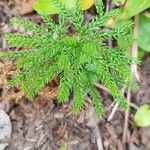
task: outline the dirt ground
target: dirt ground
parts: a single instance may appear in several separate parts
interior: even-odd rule
[[[103,102],[105,106],[105,116],[101,119],[96,118],[96,116],[90,102],[87,101],[85,108],[80,114],[76,116],[71,113],[71,101],[62,106],[54,99],[57,94],[57,85],[59,84],[54,81],[53,87],[48,86],[35,97],[34,102],[29,101],[17,88],[10,88],[7,82],[15,72],[14,61],[0,59],[0,110],[4,110],[10,118],[12,126],[12,131],[11,138],[7,140],[8,145],[4,150],[56,150],[65,146],[69,150],[100,150],[100,141],[102,143],[104,150],[150,150],[150,127],[144,128],[137,128],[133,122],[133,116],[135,112],[135,108],[131,108],[129,118],[129,125],[127,133],[127,139],[126,143],[122,143],[122,138],[125,116],[125,112],[119,109],[115,113],[111,121],[107,121],[112,109],[111,104],[113,103],[112,98],[105,90],[99,90],[103,98]],[[40,17],[35,12],[27,13],[21,15],[18,9],[20,5],[19,3],[15,4],[13,0],[0,0],[0,48],[4,51],[8,51],[12,50],[7,44],[4,34],[16,30],[23,30],[9,24],[9,19],[14,16],[23,18],[27,18],[37,23],[41,22]],[[139,68],[140,78],[140,87],[138,91],[132,93],[132,103],[138,106],[145,103],[150,103],[150,54],[146,54]]]

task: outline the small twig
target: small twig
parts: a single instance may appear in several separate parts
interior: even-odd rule
[[[118,103],[114,101],[110,106],[109,108],[113,107],[112,111],[109,116],[107,120],[107,121],[111,121],[114,115],[118,108],[119,104]],[[107,89],[107,88],[102,85],[98,83],[95,83],[95,85],[96,87],[105,91],[109,93],[111,92]],[[134,105],[136,104],[130,103],[130,106],[137,110],[138,108],[138,106]],[[122,91],[123,94],[125,92],[125,88],[123,88]]]
[[[92,115],[88,115],[90,116],[90,121],[93,122],[92,131],[96,140],[98,150],[104,150],[103,146],[102,141],[100,130],[95,119],[96,117],[97,119],[97,116],[94,110]],[[88,97],[85,98],[91,103],[91,99]]]
[[[109,12],[110,10],[110,5],[111,1],[110,0],[106,0],[106,12]]]
[[[116,102],[112,110],[112,111],[107,120],[108,122],[111,121],[114,115],[117,110],[118,106],[118,103]],[[132,103],[128,104],[133,108],[137,110],[138,110],[138,106]],[[114,104],[114,103],[115,102],[111,103]]]
[[[108,89],[102,85],[98,83],[95,83],[95,85],[96,87],[105,91],[109,93],[110,93]]]
[[[111,0],[106,0],[106,13],[107,13],[112,9],[111,6]],[[108,45],[111,49],[113,45],[113,42],[110,38],[108,41]]]
[[[108,108],[109,110],[113,108],[116,102],[114,100]]]
[[[119,105],[117,101],[112,110],[112,111],[109,116],[107,120],[107,121],[111,121],[114,115],[117,110]],[[123,93],[125,92],[125,87],[120,91]]]
[[[134,18],[134,29],[133,34],[136,39],[138,36],[139,22],[139,17],[137,14]],[[140,81],[140,77],[139,76],[137,64],[133,63],[135,64],[131,64],[131,69],[133,73],[133,75],[139,83]],[[137,43],[133,43],[131,50],[131,55],[133,58],[137,58],[138,56],[138,47]]]
[[[129,114],[129,109],[127,109],[125,115],[124,130],[123,129],[122,142],[125,143],[126,143],[128,126]],[[134,28],[133,35],[136,39],[138,35],[139,25],[139,17],[137,14],[134,18],[134,23],[135,21],[134,26]],[[137,43],[133,43],[131,50],[131,55],[133,58],[137,58],[138,56],[138,47]],[[133,74],[133,76],[135,76],[138,82],[139,80],[140,82],[139,75],[137,69],[137,64],[131,64],[131,70]],[[130,106],[131,100],[131,92],[128,88],[127,96],[127,100]]]
[[[129,112],[129,109],[127,109],[125,113],[125,117],[124,128],[122,138],[122,143],[126,143],[126,139],[127,135],[126,137],[128,128]],[[129,105],[130,105],[131,97],[131,93],[130,89],[128,89],[127,94],[127,100]]]
[[[97,144],[97,146],[98,150],[104,150],[103,147],[102,140],[101,136],[100,131],[97,125],[93,127],[93,132],[95,136]]]
[[[130,106],[136,110],[138,110],[139,107],[136,105],[130,102]]]
[[[117,110],[119,105],[117,101],[113,108],[107,120],[108,122],[111,121],[114,115]]]

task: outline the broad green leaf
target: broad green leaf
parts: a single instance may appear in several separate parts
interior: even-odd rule
[[[123,13],[120,18],[120,19],[123,18],[129,18],[134,16],[138,14],[146,9],[150,7],[150,0],[127,0],[127,1],[123,9]]]
[[[35,2],[33,6],[34,10],[35,10],[39,13],[46,14],[57,14],[59,10],[58,9],[53,3],[52,1],[54,0],[39,0]]]
[[[145,127],[150,125],[150,105],[149,104],[145,104],[141,106],[137,111],[134,117],[134,121],[136,125],[141,127]]]
[[[57,149],[58,150],[66,150],[68,149],[64,146]]]
[[[55,5],[54,1],[56,0],[37,0],[34,4],[33,8],[34,6],[34,8],[37,12],[51,15],[52,14],[58,14],[59,12],[59,8]],[[80,0],[81,2],[81,10],[86,10],[88,9],[94,4],[95,0]],[[75,7],[77,0],[60,0],[62,3],[63,4],[67,7],[66,8],[71,10],[72,9]]]
[[[87,10],[88,9],[94,4],[95,0],[81,0],[81,9],[83,10]]]
[[[142,49],[146,51],[150,52],[150,17],[145,16],[147,15],[141,14],[139,20],[139,31],[138,42],[138,46]]]

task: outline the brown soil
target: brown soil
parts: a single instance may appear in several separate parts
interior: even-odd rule
[[[68,104],[61,106],[63,105],[58,104],[56,100],[54,100],[57,94],[57,84],[54,80],[54,86],[50,87],[48,86],[42,90],[38,96],[34,100],[34,102],[29,101],[17,88],[10,88],[7,83],[8,79],[17,71],[13,64],[13,61],[5,60],[0,59],[0,109],[3,109],[9,116],[11,120],[12,126],[12,135],[8,145],[4,150],[57,150],[59,147],[66,146],[68,150],[97,150],[97,132],[99,132],[102,138],[102,143],[105,150],[146,150],[150,149],[150,127],[141,129],[136,127],[133,122],[133,116],[135,111],[132,107],[129,118],[128,138],[125,144],[122,143],[122,137],[124,122],[125,113],[118,109],[110,123],[106,120],[111,112],[110,106],[113,102],[111,96],[107,92],[102,90],[100,91],[103,96],[103,100],[105,107],[105,117],[100,120],[95,116],[93,109],[90,104],[90,102],[87,102],[84,110],[77,116],[72,115],[71,110],[71,99]],[[12,1],[0,0],[0,49],[5,50],[11,50],[7,44],[4,35],[5,33],[19,29],[9,24],[9,19],[14,16],[18,17],[27,18],[37,23],[40,23],[41,19],[33,12],[29,14],[21,16],[19,12]],[[140,88],[137,92],[132,92],[132,101],[135,105],[139,106],[144,103],[150,103],[150,57],[148,53],[144,59],[139,70],[141,78],[140,84]]]

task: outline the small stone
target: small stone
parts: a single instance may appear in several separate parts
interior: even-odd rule
[[[0,150],[4,150],[9,144],[7,143],[0,143]]]
[[[64,116],[64,114],[62,113],[58,113],[60,112],[54,114],[54,118],[58,119],[62,119]]]
[[[10,144],[8,143],[10,140],[12,132],[12,127],[10,117],[6,114],[4,110],[0,110],[0,150],[6,149],[4,148]]]

